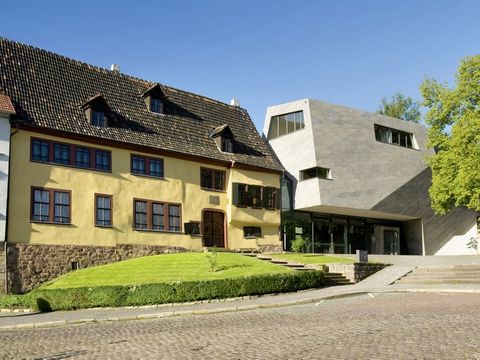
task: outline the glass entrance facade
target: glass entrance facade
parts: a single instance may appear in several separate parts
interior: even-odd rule
[[[295,211],[293,212],[284,212],[282,215],[282,238],[285,251],[291,251],[291,242],[298,237],[302,237],[305,241],[305,252],[316,253],[353,254],[358,250],[366,250],[370,253],[375,253],[376,249],[371,245],[375,243],[375,227],[380,226],[384,226],[402,228],[401,222],[378,219],[353,217],[330,214],[303,212]],[[408,253],[405,240],[400,236],[400,247],[397,252],[404,254]],[[404,232],[400,230],[400,234]]]

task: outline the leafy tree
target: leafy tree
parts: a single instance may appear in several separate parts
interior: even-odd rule
[[[397,118],[408,121],[412,121],[416,123],[420,123],[421,116],[419,103],[408,96],[404,96],[403,94],[397,92],[392,95],[390,101],[385,97],[381,99],[381,102],[378,108],[377,113],[388,116]]]
[[[427,159],[428,163],[432,170],[432,184],[429,191],[434,211],[439,214],[444,214],[456,206],[464,206],[475,211],[480,211],[480,55],[462,59],[456,74],[455,86],[451,87],[430,78],[426,78],[419,88],[424,99],[423,104],[428,110],[424,118],[429,127],[429,146],[437,149],[436,154]]]

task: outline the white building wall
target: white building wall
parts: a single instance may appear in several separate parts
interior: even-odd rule
[[[477,254],[477,250],[468,246],[468,244],[472,238],[476,239],[477,233],[477,227],[475,223],[465,234],[459,235],[454,236],[437,251],[434,255],[473,255]]]
[[[0,241],[5,241],[6,237],[7,204],[8,186],[9,156],[10,146],[10,124],[8,118],[4,117],[0,113]]]

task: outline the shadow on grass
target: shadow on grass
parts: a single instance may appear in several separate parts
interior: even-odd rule
[[[217,271],[222,271],[231,269],[235,268],[239,268],[252,267],[252,265],[246,264],[238,264],[234,265],[229,265],[219,266],[217,267]]]

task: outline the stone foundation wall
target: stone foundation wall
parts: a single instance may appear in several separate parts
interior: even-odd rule
[[[364,279],[382,269],[390,265],[387,264],[382,264],[360,263],[356,263],[352,264],[326,264],[329,272],[336,273],[341,273],[348,279],[352,282],[356,283]]]
[[[42,245],[8,244],[7,252],[8,286],[8,292],[13,293],[22,293],[32,289],[47,281],[51,280],[72,270],[73,267],[78,268],[84,268],[125,260],[132,258],[150,255],[181,252],[187,251],[183,248],[179,247],[153,246],[141,245],[118,245],[114,247],[108,247],[53,245]],[[4,264],[0,256],[0,268]]]

